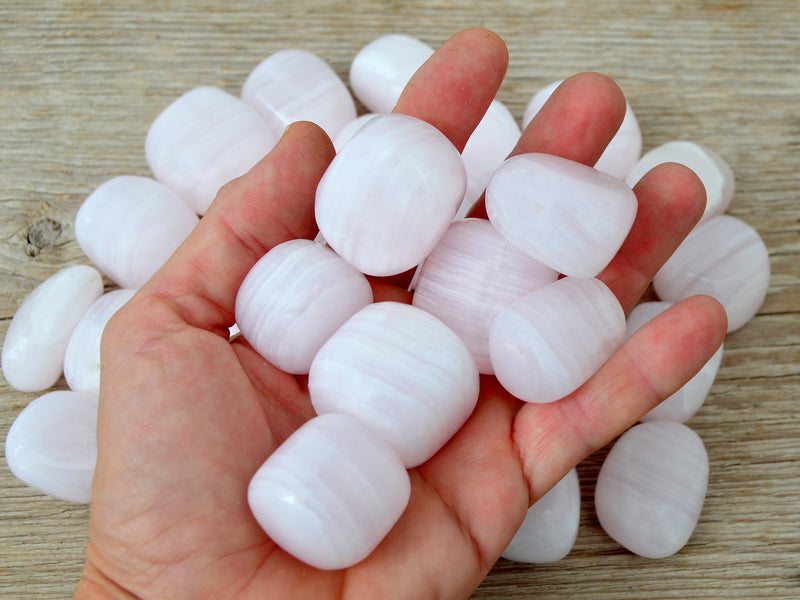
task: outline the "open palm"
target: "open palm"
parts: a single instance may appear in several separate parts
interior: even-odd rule
[[[246,501],[248,481],[270,453],[313,413],[304,379],[283,373],[265,361],[242,339],[228,340],[237,288],[253,264],[274,245],[293,238],[313,238],[317,232],[312,211],[315,187],[335,152],[323,131],[308,122],[289,127],[275,149],[247,174],[225,186],[197,228],[175,255],[110,322],[103,339],[97,467],[92,491],[90,533],[86,565],[75,598],[106,597],[175,598],[465,598],[477,586],[508,543],[530,505],[585,456],[610,441],[693,375],[719,346],[726,329],[724,312],[714,300],[699,297],[684,301],[636,333],[585,385],[565,399],[548,405],[524,405],[503,391],[492,377],[483,377],[477,409],[455,437],[432,459],[411,471],[411,502],[398,523],[370,557],[346,571],[317,571],[286,554],[265,535],[251,514]],[[394,110],[432,122],[461,150],[498,90],[508,62],[505,46],[493,33],[470,29],[451,38],[415,75]],[[656,271],[700,217],[705,201],[701,182],[680,165],[664,165],[649,173],[635,188],[640,208],[631,233],[613,262],[601,275],[629,312]],[[514,153],[543,151],[593,165],[618,127],[625,110],[624,98],[614,83],[598,74],[582,74],[564,83],[525,131]],[[411,300],[399,281],[374,280],[375,300]]]

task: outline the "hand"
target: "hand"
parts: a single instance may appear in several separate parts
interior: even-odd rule
[[[484,377],[476,411],[454,438],[432,459],[411,471],[412,492],[409,507],[372,556],[347,571],[323,572],[306,566],[276,547],[252,518],[245,496],[249,480],[268,455],[296,428],[314,415],[303,379],[280,372],[255,353],[243,339],[228,341],[237,287],[257,259],[278,242],[316,235],[313,213],[314,189],[335,152],[323,132],[309,122],[291,125],[272,152],[244,176],[225,186],[195,231],[172,258],[111,321],[103,338],[97,465],[91,503],[90,537],[84,573],[75,597],[208,598],[465,598],[480,583],[521,523],[526,509],[579,461],[614,438],[691,377],[721,343],[726,328],[724,312],[713,299],[698,297],[682,302],[639,331],[580,389],[554,404],[522,404],[504,392],[493,378]],[[490,31],[470,30],[454,36],[420,69],[406,89],[395,111],[428,120],[461,149],[500,86],[509,59],[504,44]],[[628,312],[643,293],[653,275],[699,218],[705,202],[703,186],[689,170],[674,164],[655,168],[634,189],[641,206],[632,230],[616,258],[601,275]],[[623,119],[625,100],[614,83],[597,74],[582,74],[563,84],[526,130],[514,152],[549,152],[593,165]],[[376,300],[409,300],[409,293],[385,280],[374,280]]]

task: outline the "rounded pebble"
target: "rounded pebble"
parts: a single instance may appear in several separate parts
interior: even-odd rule
[[[390,448],[373,433],[347,415],[328,414],[311,419],[283,442],[258,470],[249,484],[248,501],[255,518],[268,535],[282,548],[300,560],[316,568],[329,570],[347,568],[363,560],[376,548],[404,511],[410,497],[410,481],[404,466]]]
[[[666,421],[655,421],[634,426],[619,438],[605,459],[598,475],[595,493],[595,508],[601,525],[608,535],[631,552],[647,558],[664,558],[678,552],[687,542],[695,529],[705,498],[709,475],[709,461],[703,442],[697,434],[685,425]]]
[[[512,304],[498,315],[491,328],[489,342],[490,355],[496,377],[504,388],[518,398],[527,402],[545,403],[557,400],[574,391],[596,372],[621,344],[625,335],[625,318],[622,308],[613,293],[599,280],[566,277],[534,291]]]
[[[82,250],[98,268],[120,286],[128,288],[140,288],[168,259],[199,222],[198,217],[185,201],[164,185],[150,178],[135,176],[119,176],[104,183],[88,196],[79,209],[75,221],[75,236]]]
[[[18,415],[8,432],[5,447],[5,454],[8,465],[13,474],[26,484],[54,498],[75,503],[88,503],[97,455],[96,428],[98,401],[96,396],[70,391],[53,391],[35,399]]]
[[[446,443],[469,417],[477,401],[479,386],[478,372],[471,355],[458,336],[432,315],[418,308],[395,302],[381,302],[365,307],[337,330],[316,355],[310,369],[308,383],[312,403],[317,414],[334,413],[348,414],[373,430],[390,445],[407,467],[417,466],[428,459]]]
[[[235,307],[236,322],[240,331],[257,352],[280,369],[293,374],[307,374],[312,360],[319,349],[335,330],[360,309],[372,302],[372,290],[366,278],[328,248],[310,240],[296,239],[275,246],[257,262],[244,279],[236,296]]]
[[[700,224],[692,231],[658,272],[653,280],[656,293],[661,300],[675,303],[691,296],[700,294],[714,297],[724,306],[728,318],[728,333],[737,330],[755,316],[765,299],[770,284],[770,260],[766,246],[755,229],[740,219],[729,215],[720,215]]]
[[[500,233],[527,254],[565,275],[584,278],[595,277],[613,258],[630,230],[637,211],[637,202],[632,190],[622,181],[585,165],[553,155],[530,153],[515,156],[505,161],[491,177],[486,194],[486,208],[489,219]]]
[[[7,331],[2,350],[2,370],[7,382],[13,387],[24,392],[41,391],[55,384],[61,374],[67,346],[73,331],[84,314],[103,293],[102,277],[97,270],[89,266],[79,265],[61,270],[37,286],[22,303],[16,312]]]
[[[444,234],[464,196],[466,176],[461,156],[449,140],[434,127],[418,119],[402,115],[380,115],[366,123],[333,160],[318,185],[315,204],[316,221],[325,240],[337,253],[364,274],[381,276],[397,274],[417,266],[430,252]]]

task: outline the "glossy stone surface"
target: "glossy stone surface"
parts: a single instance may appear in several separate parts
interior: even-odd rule
[[[93,267],[78,265],[61,270],[37,286],[19,306],[8,328],[2,350],[2,370],[7,382],[16,389],[27,392],[43,390],[53,385],[62,374],[62,367],[69,339],[78,322],[90,307],[103,294],[103,284],[101,276]]]
[[[105,182],[87,197],[80,207],[75,220],[75,236],[83,251],[101,271],[122,287],[139,288],[161,267],[199,222],[196,213],[169,188],[150,178],[135,176],[119,176]]]
[[[573,549],[579,529],[581,500],[579,480],[576,469],[574,468],[548,492],[530,507],[522,524],[501,557],[517,562],[541,564],[555,562],[565,557]]]
[[[53,391],[35,399],[20,413],[8,431],[5,447],[5,455],[9,468],[15,476],[26,484],[54,498],[75,503],[88,503],[97,454],[96,440],[97,400],[95,396],[69,391]]]
[[[382,276],[396,274],[415,267],[427,256],[445,232],[464,196],[466,176],[460,154],[444,135],[432,126],[418,119],[402,115],[382,115],[367,122],[334,159],[323,176],[317,189],[315,207],[316,221],[325,240],[337,253],[363,273]]]
[[[310,240],[296,239],[275,246],[255,264],[243,281],[236,296],[235,309],[236,322],[245,338],[263,357],[282,370],[296,374],[307,373],[314,355],[335,330],[360,309],[372,302],[372,290],[366,278],[328,248]]]
[[[350,84],[354,94],[372,113],[388,113],[392,111],[402,91],[415,72],[434,53],[432,48],[411,36],[403,34],[389,34],[380,37],[363,47],[357,54],[351,64],[349,76]]]
[[[320,569],[338,569],[350,567],[368,556],[391,529],[406,507],[410,493],[409,477],[403,465],[389,447],[370,431],[348,415],[330,414],[317,417],[305,423],[276,450],[257,471],[249,484],[248,501],[255,518],[268,535],[282,548],[303,562]]]
[[[740,219],[729,215],[720,215],[698,225],[687,237],[652,280],[659,299],[674,303],[693,295],[704,294],[716,298],[725,308],[728,318],[728,333],[741,327],[755,315],[766,297],[770,280],[770,261],[767,248],[755,229]]]
[[[637,425],[621,436],[610,451],[599,472],[595,493],[596,513],[602,527],[614,540],[633,553],[648,558],[664,558],[678,552],[688,541],[696,526],[705,498],[709,475],[709,461],[703,442],[697,434],[685,425],[666,421],[657,421]]]
[[[642,145],[642,133],[633,109],[626,100],[626,112],[619,129],[594,166],[598,170],[624,180],[641,157]],[[523,129],[527,126],[563,80],[548,84],[533,96],[526,107],[523,117]]]
[[[278,139],[265,121],[255,110],[234,96],[215,87],[197,87],[184,94],[167,107],[155,120],[148,131],[145,143],[146,159],[156,179],[177,193],[197,214],[204,214],[222,186],[233,179],[244,174],[272,149]]]
[[[394,302],[380,302],[364,308],[336,331],[315,357],[309,373],[308,385],[312,403],[317,414],[337,413],[350,415],[375,432],[392,447],[407,468],[416,466],[429,458],[444,445],[469,417],[477,401],[479,383],[477,367],[462,341],[439,320],[419,308]]]
[[[585,165],[552,155],[532,153],[511,157],[491,177],[486,194],[486,206],[489,219],[502,235],[532,257],[566,275],[584,278],[595,277],[611,261],[627,235],[636,215],[637,203],[632,190],[622,181]]]
[[[376,113],[368,113],[355,118],[344,126],[333,140],[334,146],[337,153],[341,151],[342,147],[369,121],[379,115]]]
[[[492,174],[503,163],[515,146],[521,134],[519,127],[510,111],[501,102],[494,100],[490,105],[485,115],[470,137],[462,153],[467,175],[467,187],[463,202],[457,213],[457,218],[464,217],[472,206],[482,195]]]
[[[100,354],[101,336],[106,325],[112,316],[135,294],[136,290],[130,289],[116,289],[105,294],[96,300],[80,320],[71,335],[66,349],[63,366],[64,376],[70,389],[77,392],[82,392],[95,396],[99,395],[100,369]]]
[[[333,139],[345,125],[356,117],[356,107],[350,92],[332,68],[323,60],[310,52],[299,49],[287,49],[272,54],[258,65],[250,74],[243,85],[241,96],[243,101],[254,108],[268,124],[276,137],[280,137],[287,126],[293,122],[304,120],[316,123]]]
[[[651,410],[639,420],[643,422],[661,420],[684,423],[694,416],[703,404],[713,384],[721,362],[723,351],[722,345],[696,375],[677,391]],[[636,306],[627,317],[626,339],[642,326],[673,305],[671,302],[643,302]]]
[[[690,167],[701,180],[706,190],[706,206],[701,222],[722,214],[727,210],[735,191],[734,175],[728,164],[719,154],[704,146],[690,141],[671,141],[655,148],[643,155],[627,176],[626,181],[632,187],[650,170],[661,163],[674,162]]]
[[[492,323],[500,311],[527,294],[556,280],[557,273],[519,250],[499,234],[489,222],[483,219],[456,220],[430,255],[425,259],[416,286],[412,304],[437,317],[460,337],[472,354],[480,373],[489,374],[493,373],[489,352],[489,332]]]
[[[497,316],[490,331],[489,348],[495,375],[504,388],[519,399],[529,402],[545,403],[560,399],[578,388],[602,365],[621,344],[625,335],[625,317],[619,302],[606,285],[596,279],[579,279],[567,277],[534,291],[515,302]]]

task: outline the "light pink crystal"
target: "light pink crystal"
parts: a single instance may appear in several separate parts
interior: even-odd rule
[[[316,355],[310,369],[308,383],[312,404],[318,414],[333,413],[348,414],[374,431],[391,446],[407,467],[417,466],[428,459],[450,439],[471,414],[478,397],[479,379],[475,363],[461,340],[440,321],[419,308],[394,302],[380,302],[364,308],[337,330]]]
[[[379,115],[376,113],[368,113],[355,118],[344,126],[333,140],[335,149],[337,153],[341,151],[342,147],[369,121]]]
[[[139,288],[160,268],[200,221],[194,211],[170,189],[153,179],[136,176],[119,176],[105,182],[89,195],[80,207],[75,220],[75,236],[84,253],[107,275],[121,287]]]
[[[601,526],[614,540],[633,553],[648,558],[663,558],[678,552],[686,543],[696,527],[706,494],[709,474],[709,460],[703,443],[699,436],[685,425],[666,421],[655,421],[637,425],[621,436],[610,451],[599,472],[595,492],[595,507]]]
[[[271,455],[253,477],[248,490],[249,505],[258,523],[279,546],[300,560],[316,568],[329,570],[347,568],[366,558],[377,546],[394,525],[406,507],[410,493],[410,482],[407,472],[393,451],[372,432],[347,415],[326,414],[306,422]]]
[[[661,300],[675,303],[692,295],[703,294],[716,298],[725,308],[728,319],[728,333],[741,327],[755,315],[766,297],[770,280],[770,261],[767,248],[755,229],[740,219],[727,215],[720,215],[698,225],[687,237],[656,275],[653,282],[657,294]]]
[[[498,315],[491,328],[489,344],[490,355],[496,377],[506,390],[521,400],[540,403],[555,401],[569,394],[585,382],[611,355],[622,343],[625,333],[625,317],[619,302],[606,285],[596,279],[581,279],[566,277],[530,293],[512,304]]]
[[[345,125],[356,117],[355,104],[346,86],[326,62],[310,52],[299,49],[289,49],[274,53],[259,64],[249,75],[242,88],[242,99],[262,116],[271,128],[276,137],[280,136],[286,127],[293,122],[304,120],[316,123],[333,139]]]
[[[243,336],[263,357],[282,370],[295,374],[307,373],[314,355],[335,330],[354,314],[372,301],[372,290],[366,278],[328,248],[309,240],[299,239],[285,242],[274,247],[254,265],[242,283],[236,297],[235,308],[236,321]]]
[[[334,159],[325,173],[317,189],[315,209],[317,224],[325,240],[337,253],[363,273],[382,276],[399,273],[415,267],[427,256],[442,236],[451,222],[464,195],[466,180],[463,162],[455,147],[437,129],[421,120],[402,115],[382,115],[367,122]]]
[[[148,132],[144,148],[147,161],[156,179],[174,191],[190,205],[197,214],[204,214],[222,186],[233,179],[244,174],[272,149],[276,142],[276,136],[255,110],[233,96],[215,87],[198,87],[186,93],[171,104],[155,119]]]
[[[637,203],[632,190],[622,181],[585,165],[552,155],[532,153],[511,157],[494,173],[487,188],[486,207],[489,219],[502,235],[532,257],[566,275],[584,278],[595,277],[611,261],[627,235],[636,215]]]
[[[501,310],[528,293],[557,280],[557,273],[524,253],[503,238],[488,221],[481,219],[456,220],[433,251],[424,261],[413,299],[414,305],[436,316],[460,337],[472,354],[480,373],[493,374],[489,352],[489,332],[492,323]]]

